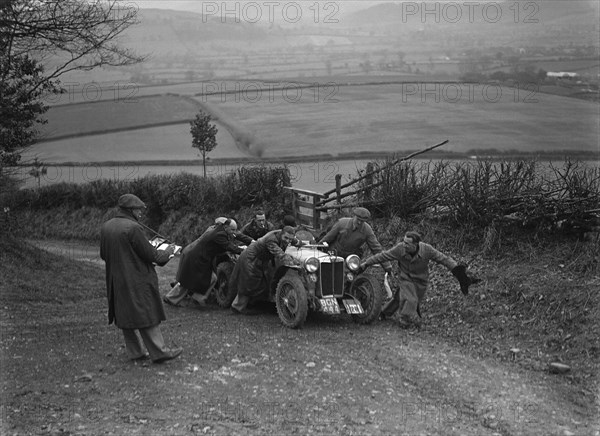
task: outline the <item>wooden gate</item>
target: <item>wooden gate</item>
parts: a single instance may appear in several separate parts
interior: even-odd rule
[[[323,194],[318,193],[311,191],[288,187],[284,187],[292,194],[292,205],[293,211],[297,224],[304,225],[313,229],[322,229],[326,215],[324,212],[317,210],[317,204],[324,198]]]
[[[341,174],[336,174],[336,187],[333,189],[322,194],[311,191],[288,187],[284,187],[292,194],[292,206],[295,219],[299,225],[304,225],[316,230],[322,230],[326,222],[329,210],[337,210],[353,208],[357,206],[371,206],[382,203],[375,200],[367,202],[359,202],[357,195],[381,185],[382,182],[372,183],[373,175],[374,175],[411,158],[444,145],[450,141],[446,140],[442,142],[420,151],[417,151],[405,157],[397,159],[385,166],[373,171],[368,168],[365,174],[345,184],[341,184]],[[367,181],[362,188],[356,189],[355,185],[363,180]],[[342,202],[343,198],[347,201]]]

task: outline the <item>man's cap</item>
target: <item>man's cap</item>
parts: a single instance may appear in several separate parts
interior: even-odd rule
[[[136,195],[127,193],[121,196],[118,201],[118,206],[122,208],[129,209],[145,209],[146,207],[145,203],[138,197]]]
[[[353,214],[359,218],[364,219],[362,220],[367,220],[371,219],[371,215],[368,209],[361,207],[357,207],[353,209]]]
[[[295,229],[293,227],[289,226],[284,226],[282,229],[282,233],[286,233],[294,235],[293,234],[295,233]]]
[[[237,223],[235,223],[235,221],[225,217],[219,217],[215,219],[215,225],[219,225],[219,224],[223,225],[227,225],[233,229],[234,230],[238,229],[237,228]]]
[[[285,215],[282,222],[283,226],[287,226],[296,227],[296,221],[294,217],[290,215]]]

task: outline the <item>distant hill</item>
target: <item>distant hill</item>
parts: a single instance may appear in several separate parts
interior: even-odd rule
[[[200,46],[205,52],[205,46],[211,43],[219,42],[239,44],[241,49],[253,41],[263,44],[268,43],[269,36],[265,28],[257,24],[241,22],[240,23],[230,22],[222,23],[218,18],[210,17],[204,17],[199,13],[168,10],[150,9],[144,9],[139,11],[140,24],[128,30],[123,42],[134,49],[142,51],[150,50],[155,54],[175,54],[188,51],[195,52]]]
[[[549,0],[534,2],[501,0],[490,2],[483,1],[475,3],[471,6],[466,2],[439,1],[429,2],[380,3],[349,15],[346,20],[349,25],[368,27],[375,27],[392,24],[400,25],[398,31],[432,27],[441,28],[452,27],[456,29],[460,27],[465,32],[471,32],[473,27],[487,26],[493,33],[519,25],[527,25],[533,30],[534,26],[562,25],[567,26],[576,24],[580,26],[598,27],[599,4],[592,0]]]
[[[473,19],[470,23],[468,2],[375,2],[361,11],[350,11],[342,5],[333,22],[326,22],[325,3],[321,3],[319,21],[310,16],[315,3],[302,2],[304,19],[296,25],[235,20],[235,16],[223,21],[219,14],[204,16],[199,12],[158,9],[139,9],[140,23],[126,31],[120,39],[122,45],[149,58],[147,62],[129,67],[99,70],[71,75],[70,80],[77,82],[94,80],[113,83],[126,80],[144,84],[162,84],[222,78],[267,79],[346,76],[369,73],[380,74],[439,74],[447,78],[458,78],[459,69],[458,62],[473,53],[495,56],[500,52],[506,57],[530,48],[527,53],[589,59],[598,45],[598,2],[585,0],[521,1],[501,1],[475,3]],[[457,12],[456,8],[461,8],[461,20],[453,23],[451,19]],[[536,49],[540,47],[547,48],[560,47],[562,51],[551,52]],[[420,8],[439,12],[422,17]],[[501,16],[495,23],[491,19],[499,7]],[[591,48],[577,52],[577,47]]]
[[[256,54],[267,55],[298,46],[319,47],[325,34],[335,46],[336,38],[360,38],[360,44],[381,44],[381,35],[407,35],[414,49],[419,49],[421,41],[426,45],[437,44],[442,47],[452,40],[455,45],[465,45],[464,49],[482,45],[509,45],[513,46],[537,44],[584,44],[597,45],[599,3],[589,0],[517,2],[510,1],[478,2],[470,12],[466,2],[432,2],[380,3],[360,11],[335,15],[338,22],[329,24],[307,19],[298,28],[283,26],[273,23],[254,23],[243,20],[237,23],[231,18],[222,23],[219,16],[204,16],[195,12],[153,9],[140,9],[140,24],[128,30],[123,40],[128,46],[140,52],[150,52],[155,57],[183,55],[202,56],[234,53],[242,56]]]

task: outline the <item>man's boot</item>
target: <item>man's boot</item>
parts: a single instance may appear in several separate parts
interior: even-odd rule
[[[179,303],[185,299],[188,293],[187,289],[183,287],[178,283],[163,297],[163,301],[168,304],[175,306],[179,306]]]
[[[206,299],[207,301],[209,295],[208,293],[204,294],[198,293],[193,293],[191,296],[191,298],[195,301],[202,307],[206,306]]]

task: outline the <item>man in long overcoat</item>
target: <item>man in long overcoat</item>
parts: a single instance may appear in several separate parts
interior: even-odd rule
[[[182,253],[176,276],[178,284],[164,297],[164,301],[176,305],[189,293],[196,301],[203,303],[211,287],[214,270],[214,259],[218,256],[227,252],[238,254],[244,250],[235,242],[234,233],[237,226],[232,224],[232,220],[226,219],[211,226],[197,239],[185,247]]]
[[[374,255],[361,262],[361,269],[377,263],[393,261],[397,261],[399,272],[399,290],[395,295],[393,300],[383,310],[384,317],[390,317],[398,310],[400,310],[399,322],[402,327],[418,326],[420,314],[419,306],[424,298],[429,282],[429,262],[433,261],[442,265],[449,269],[459,282],[464,295],[468,295],[468,287],[479,281],[470,278],[466,273],[466,268],[462,265],[458,265],[455,260],[422,241],[419,233],[410,231],[406,233],[402,241],[389,250]]]
[[[164,266],[169,260],[174,252],[174,246],[170,246],[165,250],[157,250],[147,239],[139,222],[146,205],[134,194],[123,194],[118,201],[119,210],[116,216],[103,224],[101,230],[100,256],[105,261],[109,324],[113,323],[123,331],[127,353],[131,359],[135,360],[147,357],[136,331],[138,331],[152,360],[157,363],[172,359],[182,353],[181,349],[169,349],[165,345],[159,324],[166,319],[158,287],[158,279],[154,265]]]
[[[274,230],[250,244],[246,250],[241,254],[234,268],[230,281],[230,286],[234,286],[237,291],[236,297],[232,304],[231,308],[234,313],[248,314],[253,313],[246,308],[252,298],[258,296],[265,289],[265,277],[264,272],[267,267],[268,262],[274,259],[281,261],[286,261],[293,262],[293,258],[285,253],[287,246],[291,244],[296,245],[302,245],[295,237],[295,229],[289,226],[285,226],[280,230]]]

